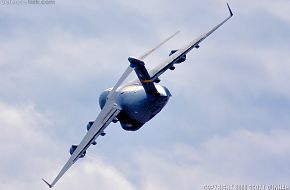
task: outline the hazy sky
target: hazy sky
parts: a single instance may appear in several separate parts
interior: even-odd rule
[[[200,44],[200,49],[189,52],[187,61],[161,76],[161,84],[167,86],[173,95],[168,104],[161,113],[137,132],[126,132],[117,124],[112,124],[106,129],[107,135],[98,139],[98,145],[89,148],[86,158],[78,161],[54,187],[59,190],[93,189],[120,190],[181,190],[203,189],[203,185],[218,184],[284,184],[290,186],[290,54],[290,0],[266,0],[262,1],[244,0],[231,0],[230,4],[235,16],[214,34]],[[55,5],[7,5],[4,1],[0,1],[0,137],[0,189],[10,190],[47,188],[40,178],[45,177],[48,181],[52,181],[69,157],[69,149],[72,144],[78,144],[85,134],[87,122],[95,118],[99,112],[98,95],[105,89],[113,86],[127,66],[129,56],[139,56],[177,30],[181,30],[180,34],[146,60],[147,67],[151,67],[166,58],[172,49],[176,49],[205,32],[228,16],[225,0],[188,0],[173,1],[159,0],[123,1],[119,0],[105,1],[80,1],[56,0]]]

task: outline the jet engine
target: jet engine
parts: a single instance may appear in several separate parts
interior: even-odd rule
[[[70,153],[71,156],[77,148],[79,146],[75,145],[72,145],[69,151]],[[86,151],[84,151],[82,155],[79,157],[82,158],[86,155]]]
[[[87,128],[87,131],[89,131],[89,130],[93,124],[95,122],[93,121],[89,121],[86,128]]]
[[[175,60],[175,64],[178,64],[184,62],[186,59],[186,55],[181,56],[176,62]],[[171,53],[170,51],[169,56],[173,55],[174,53],[178,51],[179,50],[171,50]],[[173,70],[173,69],[172,68],[172,70]]]
[[[89,131],[92,126],[94,122],[95,121],[89,121],[86,127],[87,131]],[[93,141],[92,144],[95,145],[97,144],[96,141]],[[102,132],[101,135],[103,136],[105,135],[102,135]]]

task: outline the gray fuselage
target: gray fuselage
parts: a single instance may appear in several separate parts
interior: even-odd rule
[[[141,84],[133,84],[131,85],[125,86],[121,88],[116,96],[116,102],[121,108],[121,112],[117,115],[117,119],[118,119],[123,129],[130,131],[135,131],[142,127],[145,123],[151,119],[158,113],[159,113],[166,104],[170,98],[171,94],[167,88],[163,86],[154,84],[159,94],[155,95],[146,94],[145,90]],[[101,109],[104,107],[107,97],[109,93],[112,89],[111,88],[106,90],[101,94],[99,98],[99,102]]]

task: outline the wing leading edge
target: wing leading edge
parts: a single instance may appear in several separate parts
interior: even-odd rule
[[[163,62],[155,67],[149,71],[150,76],[152,81],[158,80],[158,77],[162,74],[168,69],[173,66],[175,62],[185,55],[194,48],[199,48],[199,44],[205,39],[218,29],[220,27],[232,17],[233,15],[232,11],[228,3],[227,4],[227,5],[230,15],[224,20],[219,24],[217,25],[208,32],[202,35],[198,38],[194,40],[182,48],[180,49],[169,57]]]
[[[71,156],[67,162],[63,167],[52,183],[50,185],[46,180],[42,179],[51,189],[57,182],[73,164],[77,161],[80,156],[84,154],[84,153],[88,148],[95,140],[104,130],[119,113],[120,111],[119,105],[112,103],[110,104],[106,104],[105,106],[99,114],[92,126],[87,133]]]

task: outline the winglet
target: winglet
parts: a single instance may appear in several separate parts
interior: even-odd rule
[[[53,186],[47,182],[47,181],[42,178],[42,179],[49,187],[50,188],[54,187]]]
[[[233,15],[232,11],[228,3],[227,4],[230,14],[230,16],[234,16]]]

